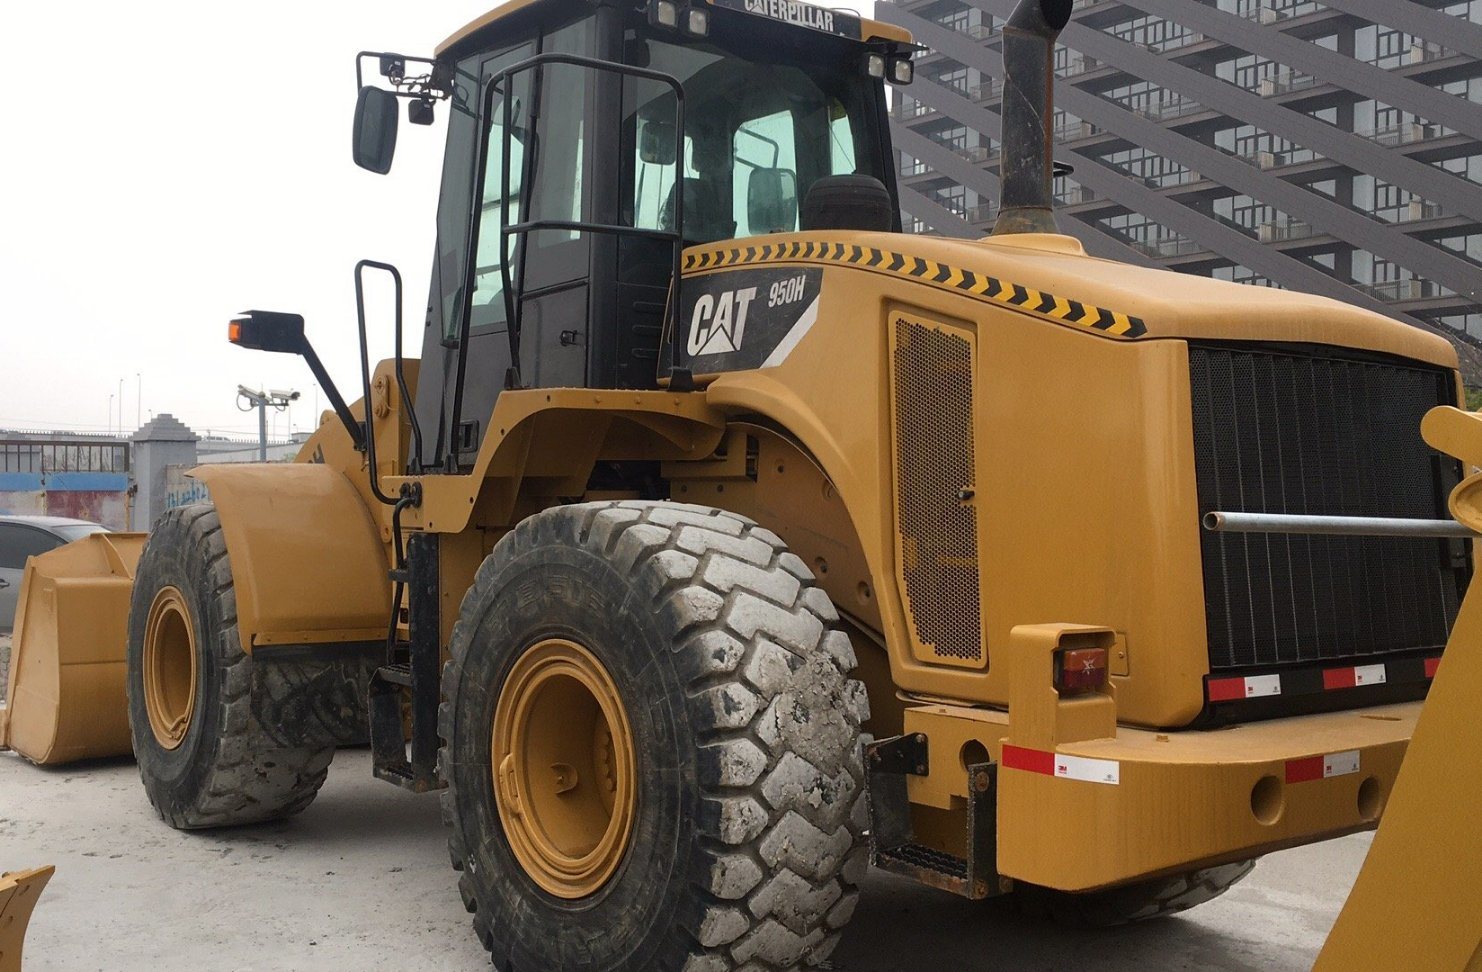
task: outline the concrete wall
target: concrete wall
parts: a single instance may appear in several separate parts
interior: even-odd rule
[[[0,473],[0,514],[60,516],[97,522],[113,530],[126,530],[130,528],[132,492],[128,474],[108,472]]]

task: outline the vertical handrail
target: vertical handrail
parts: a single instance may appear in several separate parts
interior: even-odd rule
[[[363,397],[362,404],[364,415],[365,445],[369,470],[369,484],[373,496],[383,504],[394,506],[398,501],[381,490],[376,451],[376,440],[372,404],[366,317],[364,295],[364,271],[368,268],[383,270],[391,275],[394,285],[395,313],[395,327],[398,367],[401,359],[402,306],[402,284],[399,272],[393,265],[371,260],[360,260],[355,267],[355,282],[358,330]],[[405,399],[406,391],[403,383],[402,390]]]

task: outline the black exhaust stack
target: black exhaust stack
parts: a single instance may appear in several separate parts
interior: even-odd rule
[[[1016,233],[1058,233],[1053,211],[1052,172],[1053,146],[1053,52],[1056,39],[1070,18],[1073,0],[1020,0],[1001,32],[1005,76],[1002,101],[1000,209],[992,235]]]

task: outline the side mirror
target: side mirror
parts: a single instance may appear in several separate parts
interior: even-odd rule
[[[304,330],[304,318],[298,314],[253,310],[240,315],[229,322],[228,339],[232,343],[246,349],[288,353],[302,353],[306,345]]]
[[[795,174],[789,169],[759,167],[751,171],[748,181],[748,217],[750,233],[755,234],[785,232],[795,229],[797,214],[797,184]]]
[[[639,136],[639,152],[641,161],[648,164],[671,165],[675,163],[676,141],[676,127],[673,122],[648,119],[643,121]]]
[[[398,99],[395,94],[380,88],[365,86],[360,89],[357,99],[353,130],[353,157],[356,165],[379,174],[386,174],[390,170],[395,150],[398,125]]]

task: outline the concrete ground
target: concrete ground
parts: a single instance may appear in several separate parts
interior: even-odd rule
[[[54,863],[58,869],[34,916],[26,946],[27,972],[259,970],[432,970],[488,967],[457,894],[435,796],[414,796],[371,778],[368,751],[340,752],[317,802],[292,821],[214,833],[180,834],[160,823],[146,802],[132,761],[118,760],[57,769],[36,768],[11,754],[0,754],[0,870]],[[833,968],[847,972],[909,972],[913,970],[1293,970],[1309,968],[1370,846],[1368,834],[1272,855],[1225,897],[1177,917],[1112,931],[1076,932],[1021,918],[1000,903],[974,904],[882,874],[873,874]]]

